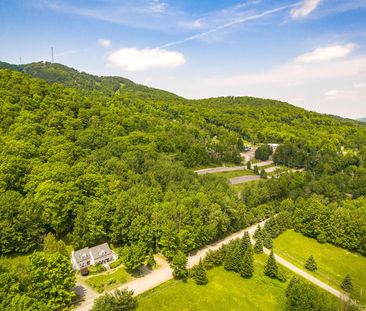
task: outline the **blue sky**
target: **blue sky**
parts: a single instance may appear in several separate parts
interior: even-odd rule
[[[312,110],[354,118],[366,117],[366,0],[316,0],[282,1],[254,0],[242,1],[176,0],[0,0],[0,60],[15,63],[26,63],[42,60],[50,60],[50,46],[54,47],[55,61],[74,67],[79,70],[100,75],[117,75],[127,77],[136,82],[168,90],[189,98],[197,98],[226,95],[246,95],[279,99]]]

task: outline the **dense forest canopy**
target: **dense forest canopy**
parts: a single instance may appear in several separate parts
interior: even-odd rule
[[[8,310],[61,309],[71,303],[74,294],[70,290],[75,282],[64,241],[77,249],[107,241],[113,243],[127,267],[139,267],[149,253],[162,252],[169,260],[199,248],[247,225],[271,217],[264,228],[272,238],[290,227],[321,242],[327,242],[366,255],[366,123],[310,112],[282,102],[249,97],[226,97],[201,100],[188,100],[171,93],[136,84],[126,78],[93,76],[62,65],[41,62],[24,65],[0,63],[0,255],[24,254],[33,253],[18,267],[0,267],[0,279],[8,285],[0,293],[0,307]],[[265,160],[273,151],[265,144],[280,143],[273,155],[274,163],[290,167],[305,168],[304,172],[284,173],[267,180],[246,184],[240,197],[224,178],[210,175],[199,176],[192,171],[195,167],[243,162],[240,154],[248,143],[261,143],[257,156]],[[57,291],[51,293],[41,284],[49,282],[50,274],[58,280]]]
[[[286,143],[303,150],[302,158],[312,157],[314,162],[329,154],[335,157],[342,147],[357,149],[366,143],[366,127],[358,122],[311,112],[277,101],[246,97],[238,98],[231,97],[202,100],[187,100],[170,93],[138,85],[124,78],[92,76],[61,65],[42,62],[19,66],[1,63],[0,78],[0,195],[1,229],[0,250],[2,254],[25,252],[36,248],[44,234],[50,232],[73,243],[77,248],[107,240],[119,245],[130,245],[136,242],[143,242],[147,250],[161,251],[169,257],[178,249],[186,252],[197,248],[247,224],[252,215],[248,215],[244,202],[240,201],[225,181],[213,176],[198,177],[189,168],[202,165],[219,164],[227,162],[239,163],[244,139],[251,142],[269,142]]]

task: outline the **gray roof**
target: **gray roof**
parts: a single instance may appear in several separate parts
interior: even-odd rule
[[[108,243],[103,243],[105,244],[98,245],[91,248],[89,250],[90,253],[94,259],[94,260],[108,255],[112,254],[112,250],[109,248]]]
[[[73,255],[77,263],[79,263],[85,260],[90,259],[89,251],[88,247],[85,247],[85,248],[75,251]]]

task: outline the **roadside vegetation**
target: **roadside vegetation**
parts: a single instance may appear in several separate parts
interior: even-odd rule
[[[341,285],[346,276],[350,275],[352,279],[353,289],[351,293],[352,297],[356,298],[366,304],[366,258],[356,253],[351,252],[327,243],[319,243],[314,239],[308,238],[292,230],[288,230],[274,239],[274,248],[276,253],[288,261],[303,269],[311,254],[316,262],[317,269],[313,271],[306,271],[335,288],[341,290]]]

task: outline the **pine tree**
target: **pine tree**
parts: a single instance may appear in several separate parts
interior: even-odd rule
[[[248,170],[252,169],[251,168],[251,163],[249,160],[246,165]]]
[[[275,218],[273,216],[268,219],[269,220],[265,223],[264,227],[266,230],[271,236],[273,238],[277,237],[280,233],[280,229],[278,224]]]
[[[200,259],[199,264],[192,268],[192,270],[191,274],[192,278],[196,283],[198,285],[204,285],[208,283],[208,279],[207,276],[206,271],[203,264],[201,260]]]
[[[254,174],[259,175],[259,172],[258,167],[256,164],[253,169]]]
[[[291,291],[293,287],[297,285],[300,281],[300,279],[296,277],[292,277],[286,290],[286,294],[287,298],[289,296]]]
[[[261,237],[262,237],[262,228],[258,223],[258,225],[254,234],[254,238],[257,239]]]
[[[254,246],[254,252],[257,254],[259,254],[263,253],[263,242],[261,237],[259,237],[256,241],[255,245]]]
[[[278,269],[275,257],[274,258],[273,250],[271,250],[271,252],[269,256],[266,264],[264,268],[264,274],[272,278],[277,278],[278,270]]]
[[[224,268],[227,270],[233,270],[231,271],[239,272],[242,259],[244,254],[241,241],[239,240],[233,240],[235,241],[230,242],[227,247],[224,262]]]
[[[147,262],[146,262],[148,267],[151,269],[155,267],[156,265],[156,263],[153,252],[151,249],[147,258]]]
[[[352,280],[350,275],[348,273],[342,282],[341,285],[341,287],[342,289],[349,293],[352,292],[353,288]]]
[[[245,252],[240,269],[240,275],[244,278],[251,278],[253,274],[254,270],[254,264],[253,266],[254,260],[252,247],[248,247],[250,248]]]
[[[268,177],[267,173],[263,168],[260,173],[260,177],[264,179],[267,179]]]
[[[242,239],[242,246],[243,248],[242,253],[243,257],[244,255],[248,249],[250,249],[252,246],[250,237],[248,232],[245,232]]]
[[[311,271],[316,271],[317,269],[317,265],[313,256],[311,254],[310,256],[307,260],[305,264],[305,268],[306,268]]]
[[[269,233],[267,233],[264,237],[263,242],[263,246],[267,248],[267,249],[271,249],[273,246],[272,238],[271,237]]]

